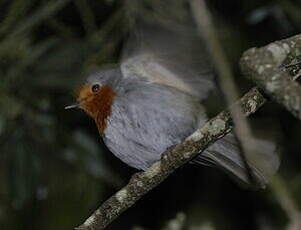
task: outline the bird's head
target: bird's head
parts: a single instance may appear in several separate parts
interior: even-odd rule
[[[109,70],[105,70],[99,71],[93,74],[88,77],[86,83],[78,89],[76,94],[77,99],[76,100],[77,102],[72,105],[64,107],[67,109],[78,108],[82,109],[90,116],[95,120],[101,134],[106,128],[106,119],[110,116],[111,112],[111,108],[114,101],[114,98],[117,92],[118,84],[121,77],[121,73],[119,69],[111,69]]]

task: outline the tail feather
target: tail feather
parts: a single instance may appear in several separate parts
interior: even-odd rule
[[[279,167],[280,161],[279,157],[275,150],[276,149],[275,144],[269,141],[256,139],[250,140],[250,145],[253,149],[252,148],[250,152],[250,156],[246,156],[247,161],[249,167],[246,167],[245,163],[242,159],[235,137],[232,133],[230,133],[222,139],[218,141],[201,154],[194,162],[209,166],[212,166],[220,168],[232,176],[237,180],[242,183],[249,186],[258,187],[264,188],[270,179],[276,172]],[[255,181],[250,181],[250,173]],[[248,169],[252,171],[248,173]]]

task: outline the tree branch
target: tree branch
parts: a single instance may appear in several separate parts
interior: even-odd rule
[[[144,172],[138,173],[134,175],[127,185],[106,201],[80,226],[75,229],[79,230],[102,230],[122,213],[136,203],[140,198],[162,182],[178,168],[191,160],[207,148],[208,146],[224,136],[232,130],[233,124],[229,110],[225,110],[209,121],[201,128],[196,131],[183,142],[168,150],[164,153],[162,159],[152,165],[149,169]],[[237,102],[230,106],[241,107],[242,110],[245,116],[252,114],[264,104],[266,100],[262,94],[255,88],[253,88]]]
[[[293,37],[275,42],[261,48],[253,48],[246,51],[243,55],[240,61],[241,68],[244,75],[252,80],[270,96],[276,101],[281,104],[297,118],[301,119],[301,87],[298,83],[294,81],[289,72],[283,70],[286,64],[290,64],[299,59],[301,54],[301,34]],[[289,65],[288,69],[295,65]]]

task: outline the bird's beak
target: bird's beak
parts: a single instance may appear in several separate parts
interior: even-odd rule
[[[66,110],[73,109],[73,108],[77,108],[82,104],[83,104],[84,101],[79,101],[71,105],[65,107]]]

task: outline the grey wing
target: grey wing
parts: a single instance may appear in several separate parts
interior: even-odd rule
[[[194,29],[171,30],[147,27],[145,27],[131,37],[125,49],[121,65],[121,69],[122,73],[125,78],[140,78],[155,83],[170,86],[201,99],[205,99],[210,91],[215,87],[213,80],[213,75],[207,53],[200,40],[195,34]]]
[[[134,90],[116,99],[113,108],[111,116],[103,137],[106,144],[113,153],[124,162],[133,167],[144,170],[148,168],[151,164],[160,159],[161,155],[167,148],[176,144],[182,141],[194,131],[198,125],[200,117],[206,119],[203,109],[193,98],[178,91],[168,87],[157,85],[143,88],[143,86],[135,87],[140,90]]]
[[[199,163],[204,165],[217,167],[223,170],[230,175],[237,181],[245,185],[256,187],[264,188],[271,178],[277,171],[279,167],[280,161],[279,156],[276,151],[276,146],[274,142],[259,139],[249,140],[254,149],[252,149],[250,156],[247,156],[249,169],[247,168],[244,162],[241,157],[241,153],[236,140],[232,132],[227,135],[221,139],[216,142],[197,157],[194,161],[195,163]],[[248,169],[249,171],[250,169],[255,181],[250,181]]]

